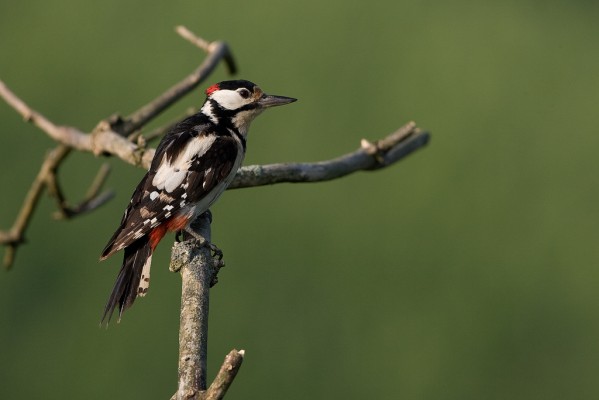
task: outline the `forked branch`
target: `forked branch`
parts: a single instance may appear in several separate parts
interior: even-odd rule
[[[24,201],[21,209],[11,229],[5,232],[0,231],[0,243],[6,246],[4,265],[9,268],[13,263],[16,247],[25,241],[24,234],[43,189],[48,189],[58,202],[58,217],[69,218],[95,209],[110,199],[111,193],[99,193],[109,169],[102,167],[82,203],[70,207],[59,185],[58,168],[71,151],[76,150],[96,155],[115,156],[127,163],[147,169],[156,150],[146,147],[148,141],[166,132],[172,123],[143,136],[140,129],[171,105],[205,81],[222,59],[230,72],[237,70],[231,53],[225,42],[207,42],[183,27],[177,27],[178,34],[207,53],[206,59],[189,75],[127,117],[114,115],[100,121],[92,132],[86,133],[74,127],[58,125],[30,107],[0,80],[0,96],[27,121],[32,123],[57,142],[58,146],[48,154]],[[216,281],[216,276],[222,264],[212,258],[209,251],[188,240],[172,247],[171,269],[182,271],[182,296],[180,334],[179,380],[178,389],[172,399],[221,400],[238,372],[244,357],[244,350],[231,350],[212,384],[208,388],[206,375],[209,289]],[[289,163],[247,166],[240,169],[229,188],[242,188],[286,182],[313,182],[331,180],[359,171],[372,171],[392,165],[428,143],[429,134],[420,130],[413,121],[383,139],[373,142],[363,139],[357,150],[330,160],[312,163]],[[194,228],[206,238],[210,237],[210,218],[207,212],[195,221]]]
[[[69,218],[94,209],[108,201],[113,196],[110,192],[96,195],[108,172],[105,166],[100,171],[85,200],[77,206],[69,207],[59,186],[56,171],[71,150],[90,152],[96,155],[110,155],[115,156],[128,163],[148,169],[155,149],[146,149],[144,145],[147,140],[140,140],[135,132],[196,87],[205,80],[222,59],[224,60],[230,72],[235,72],[236,68],[232,55],[226,43],[222,42],[213,42],[200,47],[208,53],[208,57],[198,67],[182,80],[126,118],[116,115],[111,116],[99,122],[91,133],[85,133],[74,127],[57,125],[40,113],[29,106],[0,80],[0,96],[26,120],[39,128],[60,145],[50,153],[24,201],[21,211],[10,231],[0,231],[0,243],[7,246],[4,258],[4,268],[10,268],[14,262],[14,258],[17,247],[25,241],[24,234],[41,193],[47,187],[56,198],[59,210],[56,215],[63,218]],[[203,39],[191,40],[196,36],[184,27],[178,27],[177,32],[195,45]]]
[[[3,265],[7,269],[13,265],[17,247],[25,241],[24,235],[43,190],[48,189],[50,195],[56,199],[58,209],[56,218],[72,218],[81,214],[95,210],[114,196],[112,192],[99,193],[108,173],[106,164],[102,167],[83,201],[75,206],[69,206],[63,194],[58,181],[58,167],[70,153],[71,149],[63,145],[59,145],[47,154],[37,175],[10,230],[6,231],[0,231],[0,244],[6,245],[6,251],[4,256]]]

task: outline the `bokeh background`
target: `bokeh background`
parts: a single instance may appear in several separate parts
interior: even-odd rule
[[[55,121],[89,130],[101,119],[115,112],[128,114],[194,69],[204,55],[172,32],[181,23],[209,40],[222,39],[231,44],[243,77],[259,83],[267,92],[297,97],[301,101],[258,118],[251,131],[246,164],[327,159],[358,148],[360,138],[379,139],[411,119],[433,134],[430,145],[392,168],[320,184],[282,185],[228,192],[214,208],[213,240],[224,250],[227,264],[211,297],[209,364],[211,377],[231,348],[246,349],[246,360],[227,399],[599,399],[599,187],[598,183],[599,6],[592,1],[465,1],[363,2],[181,1],[107,1],[0,1],[0,77],[28,103]],[[101,313],[119,267],[120,255],[100,264],[98,255],[115,228],[142,171],[112,159],[113,172],[107,186],[117,191],[116,198],[97,212],[71,221],[53,221],[53,201],[43,198],[13,269],[0,277],[0,399],[116,399],[169,398],[176,389],[180,277],[168,272],[169,238],[154,257],[151,293],[108,330],[97,328]],[[23,123],[12,109],[0,103],[0,229],[9,228],[51,142],[42,132]],[[101,160],[87,154],[74,154],[60,172],[67,193],[72,202],[82,197]],[[172,108],[153,127],[170,120],[204,99],[200,89]],[[221,65],[209,82],[229,78]]]

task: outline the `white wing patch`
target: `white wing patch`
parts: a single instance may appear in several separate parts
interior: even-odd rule
[[[191,165],[193,157],[200,157],[206,153],[217,138],[214,134],[209,136],[197,137],[191,140],[180,153],[172,162],[168,162],[165,155],[152,181],[152,185],[160,190],[164,190],[169,193],[173,191],[181,185],[184,180]]]

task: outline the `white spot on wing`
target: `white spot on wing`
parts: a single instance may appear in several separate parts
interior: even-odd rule
[[[154,191],[150,193],[150,196],[149,196],[151,200],[155,200],[159,195],[160,194],[156,191]]]

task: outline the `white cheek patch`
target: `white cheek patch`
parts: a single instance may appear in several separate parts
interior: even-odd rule
[[[164,190],[169,193],[173,191],[181,185],[186,177],[193,158],[203,156],[213,144],[216,139],[215,135],[205,137],[197,137],[190,141],[175,159],[170,163],[166,161],[166,154],[152,181],[152,185],[160,190]]]
[[[214,92],[210,97],[215,100],[222,107],[226,109],[231,110],[237,109],[251,102],[251,98],[245,99],[241,97],[237,91],[229,90],[221,90]]]

